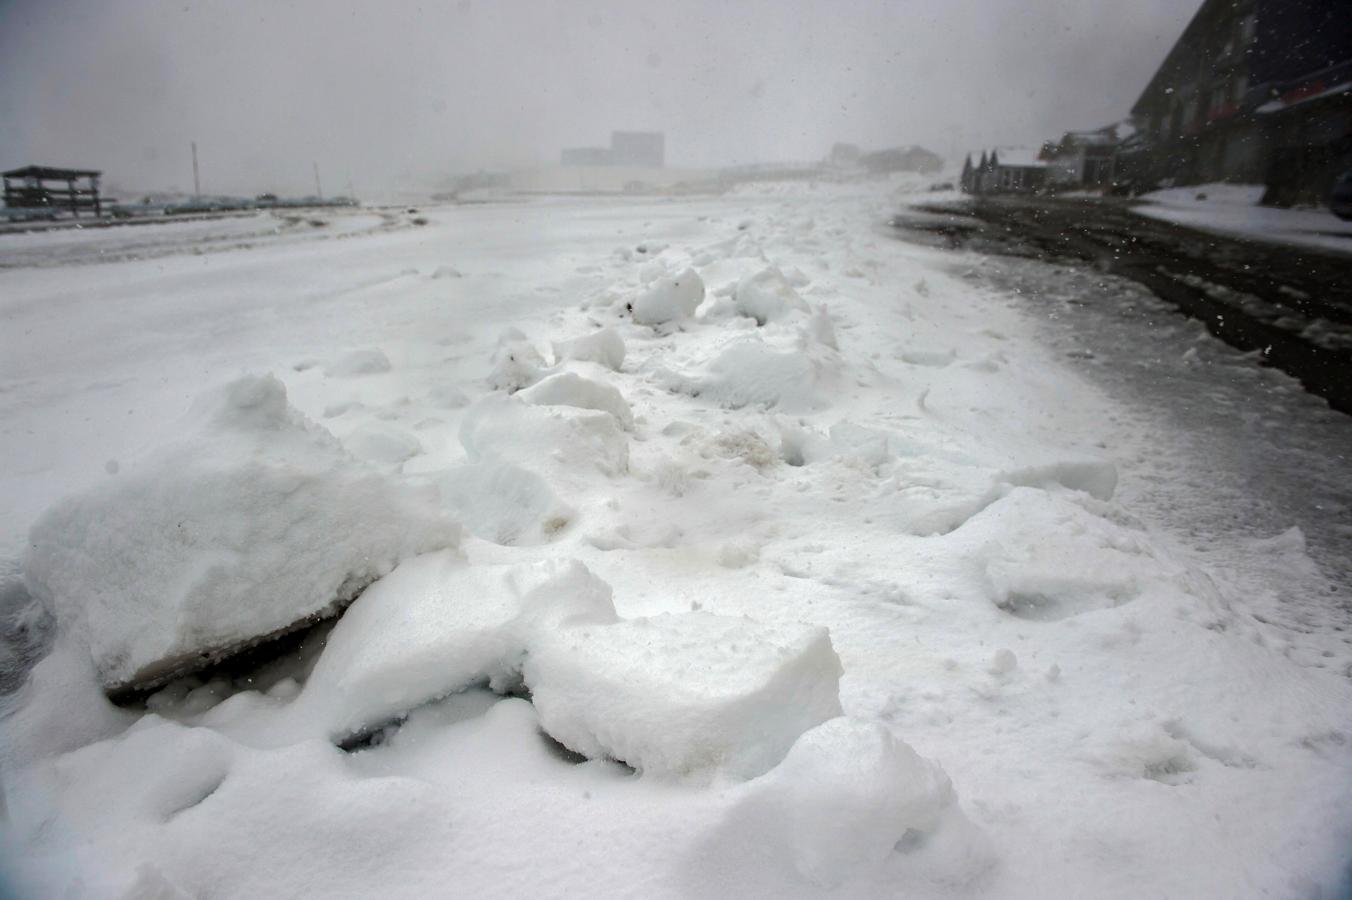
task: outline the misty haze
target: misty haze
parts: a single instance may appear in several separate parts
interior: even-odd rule
[[[394,897],[925,898],[1352,898],[1352,19],[1345,0],[743,2],[168,3],[16,0],[0,12],[0,898]]]

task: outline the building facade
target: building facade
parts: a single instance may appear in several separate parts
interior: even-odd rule
[[[1022,148],[996,148],[988,154],[983,151],[978,162],[973,164],[970,154],[966,159],[961,177],[960,185],[963,192],[980,195],[1008,193],[1035,193],[1043,190],[1048,185],[1048,163],[1038,158],[1038,153]]]
[[[1352,9],[1347,0],[1205,0],[1131,110],[1141,133],[1120,154],[1118,179],[1142,190],[1163,183],[1186,184],[1225,181],[1267,184],[1266,203],[1283,204],[1323,200],[1339,172],[1352,167]]]

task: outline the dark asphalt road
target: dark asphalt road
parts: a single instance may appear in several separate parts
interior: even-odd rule
[[[922,206],[899,214],[892,225],[914,236],[925,235],[948,246],[1055,263],[1080,263],[1138,282],[1187,315],[1201,320],[1211,333],[1240,350],[1260,352],[1264,362],[1298,378],[1307,390],[1326,399],[1333,408],[1352,415],[1352,240],[1347,255],[1211,234],[1133,214],[1124,201],[1012,197],[995,197],[964,204]]]

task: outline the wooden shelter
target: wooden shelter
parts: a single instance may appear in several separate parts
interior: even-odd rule
[[[99,192],[100,171],[66,169],[31,165],[3,173],[5,207],[24,209],[39,209],[61,212],[68,211],[77,218],[82,211],[92,211],[96,217],[102,214],[102,204]]]

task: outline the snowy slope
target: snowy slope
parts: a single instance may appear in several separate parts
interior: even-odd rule
[[[1253,616],[1247,584],[1210,571],[1114,498],[1148,444],[1108,445],[1112,403],[1041,345],[1019,306],[950,274],[946,255],[894,242],[875,229],[896,202],[862,188],[792,185],[685,201],[558,201],[431,210],[424,229],[195,255],[187,232],[182,255],[104,265],[1,271],[0,556],[19,557],[33,522],[62,496],[112,482],[181,437],[178,422],[197,397],[246,373],[273,373],[292,404],[382,476],[437,495],[466,532],[459,553],[414,558],[367,590],[323,643],[251,679],[188,679],[152,697],[144,714],[107,705],[78,632],[65,631],[11,703],[3,734],[6,869],[32,894],[107,896],[754,896],[1192,897],[1301,896],[1337,887],[1352,836],[1352,695],[1342,658],[1303,668],[1301,637]],[[358,751],[339,750],[333,732],[389,724]]]

